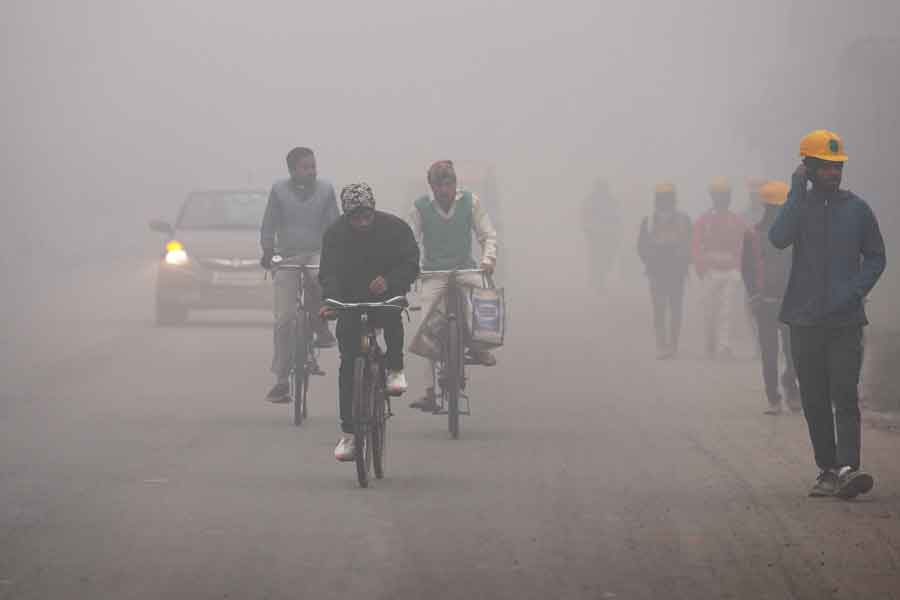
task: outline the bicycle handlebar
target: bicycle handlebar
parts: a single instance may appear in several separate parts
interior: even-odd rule
[[[320,265],[316,264],[303,265],[297,264],[272,264],[272,270],[283,269],[318,269]]]
[[[403,296],[396,296],[382,302],[367,302],[347,303],[328,298],[323,301],[324,305],[340,310],[352,310],[369,309],[386,308],[402,310],[406,308],[406,298]]]
[[[468,274],[472,273],[477,274],[484,274],[486,270],[479,268],[473,269],[465,269],[443,270],[423,270],[419,272],[421,276],[443,275],[460,274]]]
[[[272,255],[272,263],[271,270],[284,269],[319,269],[319,264],[310,264],[304,265],[288,262],[294,257],[286,257],[279,254]]]

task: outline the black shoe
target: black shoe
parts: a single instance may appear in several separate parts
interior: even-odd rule
[[[269,391],[265,399],[271,403],[282,404],[290,402],[289,387],[288,383],[278,383]]]
[[[424,412],[436,412],[440,410],[440,406],[436,401],[433,389],[427,388],[425,396],[409,404],[410,408],[420,409]]]
[[[834,495],[843,499],[852,499],[859,495],[868,493],[874,487],[874,480],[871,475],[862,471],[848,467],[843,467],[839,472],[837,478],[837,488]]]
[[[327,330],[316,334],[314,344],[316,348],[324,349],[333,347],[337,344],[335,337]]]

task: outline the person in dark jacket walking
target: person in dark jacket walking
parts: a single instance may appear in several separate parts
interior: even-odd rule
[[[608,288],[608,279],[615,263],[622,238],[622,225],[621,210],[618,202],[611,194],[609,183],[603,179],[598,179],[595,183],[592,191],[583,201],[581,207],[581,224],[588,250],[589,276],[597,291],[605,294]]]
[[[790,347],[790,337],[788,327],[778,321],[778,313],[787,286],[790,270],[791,250],[778,250],[767,239],[767,234],[787,196],[789,188],[786,183],[779,181],[769,181],[760,186],[758,193],[760,203],[765,208],[761,220],[745,234],[742,261],[742,275],[747,293],[749,306],[756,322],[756,329],[761,353],[762,371],[766,394],[769,406],[765,414],[778,415],[782,408],[782,397],[779,391],[778,381],[779,337],[784,354],[785,369],[780,382],[790,409],[799,409],[797,384]]]
[[[653,217],[645,217],[642,222],[638,239],[638,253],[645,266],[645,271],[649,281],[653,310],[654,326],[658,359],[674,358],[677,354],[683,314],[683,300],[685,283],[691,260],[692,226],[690,218],[676,209],[676,190],[673,184],[664,183],[656,185]],[[668,328],[666,317],[668,311]]]
[[[799,381],[801,398],[819,473],[809,495],[849,498],[869,492],[874,484],[873,476],[860,470],[861,432],[858,386],[862,357],[862,327],[868,323],[863,302],[884,271],[886,263],[884,243],[876,217],[867,203],[852,192],[840,189],[843,167],[847,160],[842,139],[831,131],[817,130],[804,137],[799,147],[803,162],[794,172],[789,198],[769,232],[770,241],[779,249],[792,247],[792,268],[779,319],[790,326],[792,352]],[[807,189],[807,181],[812,181],[812,190]]]
[[[319,275],[323,298],[349,302],[376,302],[408,293],[419,272],[419,247],[409,225],[398,217],[375,209],[375,196],[369,185],[361,183],[347,186],[341,192],[343,215],[324,235]],[[335,457],[341,461],[354,460],[352,409],[353,361],[358,356],[361,322],[358,314],[343,313],[339,315],[336,329],[341,359],[339,370],[339,405],[342,435],[335,450]],[[383,311],[372,316],[384,333],[387,376],[386,387],[389,394],[400,395],[406,391],[407,385],[403,369],[404,330],[400,311]],[[334,311],[323,305],[319,314],[325,319],[334,318]]]

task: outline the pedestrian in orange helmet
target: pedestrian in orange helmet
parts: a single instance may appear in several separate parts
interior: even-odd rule
[[[778,322],[778,312],[786,289],[790,271],[791,253],[789,249],[779,250],[770,243],[766,236],[787,196],[788,188],[786,182],[770,181],[761,186],[758,195],[764,210],[761,220],[745,234],[743,248],[742,275],[747,293],[749,306],[755,321],[761,356],[762,372],[768,404],[767,414],[776,415],[782,412],[782,398],[778,384],[779,336],[785,357],[785,369],[780,381],[790,409],[799,409],[799,400],[795,373],[791,355],[789,332],[786,326]]]
[[[717,178],[709,186],[713,207],[699,218],[694,226],[692,251],[695,268],[704,286],[704,300],[706,351],[708,357],[733,358],[731,335],[733,316],[732,309],[737,301],[735,295],[739,292],[741,277],[740,270],[743,236],[747,229],[745,221],[731,210],[731,186],[725,178]]]

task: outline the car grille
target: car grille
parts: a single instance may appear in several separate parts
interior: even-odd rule
[[[217,270],[236,270],[259,269],[259,259],[255,258],[245,259],[247,258],[204,258],[196,260],[200,265],[207,268]]]

